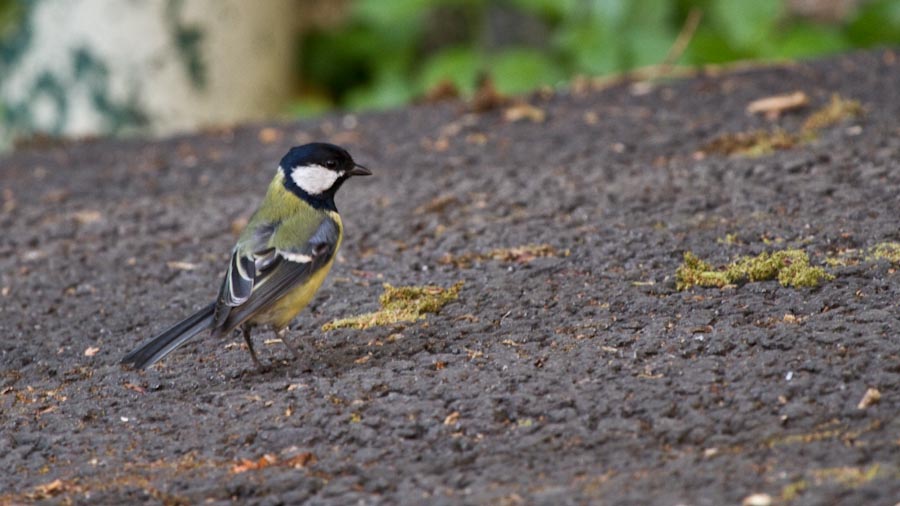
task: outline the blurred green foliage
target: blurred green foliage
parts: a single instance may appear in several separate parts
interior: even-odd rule
[[[24,9],[19,0],[0,0],[0,40],[4,39],[14,32],[17,27],[19,22],[22,17]],[[4,54],[0,53],[0,71],[4,68],[6,58]]]
[[[334,105],[349,109],[394,107],[421,97],[444,81],[453,83],[464,97],[473,94],[481,77],[490,77],[501,93],[522,93],[544,85],[555,85],[574,75],[606,75],[664,62],[691,12],[702,16],[686,48],[673,63],[691,65],[749,59],[803,58],[861,47],[900,44],[900,0],[866,0],[841,21],[819,22],[790,15],[783,0],[351,0],[345,22],[339,27],[307,34],[302,44],[300,72],[304,85],[303,98],[296,103],[295,112],[302,115],[316,113]]]

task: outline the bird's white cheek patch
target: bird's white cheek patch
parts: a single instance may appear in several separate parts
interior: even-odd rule
[[[319,165],[295,167],[290,175],[297,186],[309,194],[313,195],[322,193],[331,188],[339,176],[337,172],[325,168]]]

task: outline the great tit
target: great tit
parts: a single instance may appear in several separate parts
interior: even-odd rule
[[[334,201],[335,193],[350,176],[372,175],[368,169],[356,163],[345,149],[328,143],[312,143],[293,148],[283,157],[262,203],[250,219],[235,245],[216,301],[159,334],[124,357],[121,362],[142,369],[152,365],[201,332],[210,329],[212,337],[221,337],[240,327],[255,366],[261,367],[251,340],[251,330],[257,326],[270,325],[296,358],[300,358],[299,352],[285,340],[288,324],[310,301],[328,274],[342,240],[343,226]]]

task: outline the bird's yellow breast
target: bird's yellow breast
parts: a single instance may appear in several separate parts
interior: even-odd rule
[[[270,306],[251,318],[251,322],[260,325],[272,325],[274,329],[278,330],[286,327],[309,303],[326,278],[332,266],[338,250],[342,241],[343,229],[340,217],[337,213],[326,211],[337,224],[339,229],[338,240],[330,260],[307,279]]]
[[[308,304],[324,281],[332,265],[333,259],[311,276],[308,280],[291,291],[268,308],[252,318],[252,322],[261,325],[271,324],[276,330],[286,327]]]

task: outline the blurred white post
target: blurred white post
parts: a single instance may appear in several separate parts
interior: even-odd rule
[[[292,0],[36,0],[21,2],[20,18],[0,44],[0,146],[17,136],[39,133],[66,136],[99,135],[134,131],[161,134],[260,118],[283,112],[290,97],[297,61],[297,36],[304,8],[314,8],[315,2]]]

